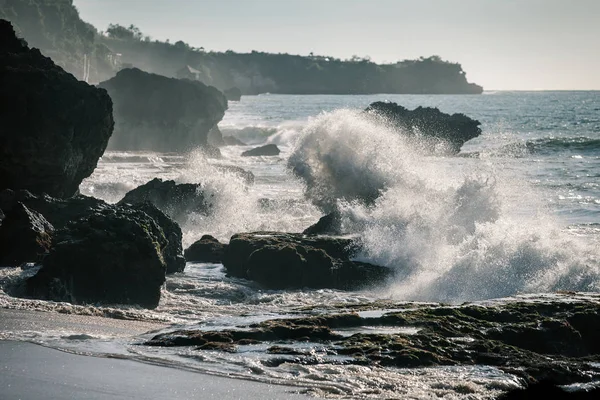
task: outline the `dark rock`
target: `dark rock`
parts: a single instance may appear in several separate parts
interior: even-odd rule
[[[17,202],[21,202],[30,209],[41,213],[57,230],[66,227],[68,223],[90,215],[108,210],[114,210],[122,207],[118,205],[112,205],[96,198],[80,195],[67,199],[57,199],[47,195],[36,196],[25,190],[16,191],[5,190],[0,192],[0,208],[8,211],[13,209]],[[182,255],[182,235],[180,227],[161,211],[151,205],[142,201],[130,207],[146,212],[160,226],[169,242],[163,251],[168,273],[181,271],[185,265]]]
[[[113,130],[112,102],[105,90],[99,89],[80,81],[54,64],[50,58],[45,57],[36,49],[29,49],[23,41],[18,40],[10,23],[0,19],[0,104],[0,118],[2,125],[0,132],[0,190],[8,188],[29,190],[35,193],[47,193],[56,197],[69,197],[76,193],[82,180],[91,175],[106,147]]]
[[[561,388],[551,381],[543,381],[530,384],[525,388],[514,389],[499,396],[497,400],[526,400],[533,399],[582,400],[595,400],[600,398],[600,387],[594,387],[587,390],[584,389],[568,391]]]
[[[184,253],[185,259],[192,262],[215,263],[222,263],[224,252],[227,245],[221,243],[215,238],[209,235],[204,235],[201,239],[193,243]]]
[[[269,144],[264,146],[258,147],[244,152],[240,155],[247,157],[248,156],[276,156],[280,154],[280,150],[278,148],[275,144]]]
[[[305,288],[303,287],[318,288],[357,289],[382,282],[391,276],[391,270],[384,267],[350,261],[350,257],[356,249],[352,240],[326,237],[307,237],[300,234],[269,232],[257,232],[253,233],[237,234],[232,237],[223,257],[223,263],[229,275],[255,281],[267,288],[272,289]]]
[[[43,216],[35,211],[29,209],[20,202],[18,202],[7,216],[0,227],[0,265],[17,266],[25,262],[39,262],[45,254],[47,254],[51,247],[54,228]]]
[[[370,114],[383,119],[397,128],[403,134],[413,137],[418,136],[424,140],[428,140],[434,145],[440,143],[447,147],[447,152],[458,153],[465,142],[481,135],[480,122],[462,114],[455,114],[451,115],[441,112],[438,108],[419,107],[412,111],[395,103],[385,102],[374,102],[364,111]]]
[[[320,218],[316,224],[312,225],[303,231],[303,234],[310,235],[339,235],[341,232],[341,216],[338,211],[334,211]]]
[[[220,130],[216,124],[208,133],[207,140],[208,145],[217,148],[225,145],[222,134]]]
[[[246,143],[245,143],[233,136],[223,136],[222,138],[225,146],[246,146]]]
[[[122,150],[185,151],[200,147],[208,147],[208,132],[222,119],[227,108],[227,101],[224,95],[214,87],[204,85],[202,82],[183,79],[169,78],[132,68],[122,70],[113,78],[98,85],[107,90],[114,102],[115,131],[108,145],[109,149]],[[215,148],[210,148],[213,153]]]
[[[228,100],[233,101],[240,101],[241,99],[242,93],[240,89],[236,87],[233,87],[228,89],[223,92]]]
[[[128,207],[120,207],[96,212],[71,223],[56,233],[55,243],[50,253],[43,261],[43,266],[37,274],[27,280],[26,287],[27,294],[33,297],[58,301],[67,301],[74,304],[105,303],[135,304],[152,309],[158,305],[161,287],[165,280],[166,266],[162,253],[168,243],[161,228],[145,212]]]
[[[205,215],[209,213],[212,205],[204,195],[201,184],[178,184],[171,180],[166,181],[156,178],[136,188],[127,193],[123,199],[117,204],[137,204],[147,202],[153,203],[156,207],[175,220],[182,223],[187,220],[188,215],[192,212],[203,214]]]

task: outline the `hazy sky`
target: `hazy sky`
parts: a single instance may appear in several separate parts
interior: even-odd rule
[[[111,23],[134,24],[154,39],[182,40],[193,46],[219,51],[231,49],[240,52],[257,51],[282,52],[306,55],[311,52],[342,58],[369,55],[375,62],[389,62],[437,54],[445,59],[461,63],[469,81],[483,85],[486,90],[530,89],[600,89],[600,0],[74,0],[83,18],[103,31]]]

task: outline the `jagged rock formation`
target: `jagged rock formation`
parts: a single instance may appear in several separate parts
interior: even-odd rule
[[[369,264],[349,261],[356,249],[352,240],[348,239],[321,237],[307,237],[301,234],[274,232],[257,232],[233,235],[223,257],[223,263],[229,275],[252,280],[269,289],[312,288],[331,288],[351,290],[381,283],[392,275],[392,271],[387,268]]]
[[[280,154],[279,148],[274,144],[268,144],[263,146],[262,146],[246,151],[244,151],[241,155],[245,157],[252,156],[276,156]]]
[[[215,238],[209,235],[203,235],[200,240],[193,243],[189,248],[185,250],[184,254],[186,261],[192,262],[215,263],[222,263],[224,253],[227,245],[221,243]]]
[[[454,114],[450,115],[442,112],[438,108],[419,107],[414,110],[409,110],[395,103],[383,102],[374,102],[364,111],[381,119],[398,129],[402,134],[428,141],[433,145],[441,144],[448,153],[458,153],[463,144],[481,134],[480,122],[462,114]]]
[[[2,125],[0,132],[0,189],[26,189],[36,193],[47,193],[56,197],[69,197],[76,193],[82,180],[91,175],[106,147],[113,130],[112,102],[105,90],[99,89],[80,81],[54,64],[52,60],[44,56],[36,49],[29,49],[25,42],[17,38],[10,23],[0,19],[0,118]]]
[[[136,68],[122,70],[112,79],[103,82],[98,85],[107,90],[114,102],[115,130],[108,147],[115,150],[149,150],[167,152],[187,151],[199,147],[209,148],[208,141],[208,132],[223,118],[227,105],[227,100],[220,90],[197,81],[171,78],[142,71]]]

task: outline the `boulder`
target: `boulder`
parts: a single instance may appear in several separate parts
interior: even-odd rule
[[[356,244],[350,239],[327,237],[309,237],[299,234],[272,232],[238,233],[232,237],[223,257],[223,263],[229,275],[252,280],[269,289],[320,288],[330,288],[348,290],[356,289],[379,283],[391,276],[391,269],[365,263],[354,262],[349,259],[356,251]]]
[[[278,147],[274,144],[270,144],[263,146],[259,147],[243,152],[241,155],[245,157],[250,156],[275,156],[279,155],[280,151]]]
[[[80,195],[67,199],[57,199],[47,195],[36,196],[25,190],[16,191],[5,190],[0,192],[0,207],[8,212],[13,209],[18,202],[22,202],[26,207],[42,214],[57,230],[66,227],[68,223],[90,215],[108,210],[117,210],[124,206],[108,204],[102,200],[91,197]],[[165,248],[162,255],[167,265],[167,273],[183,271],[185,262],[182,256],[182,233],[179,225],[154,206],[148,203],[141,202],[129,207],[146,213],[155,220],[162,230],[169,243]]]
[[[312,225],[303,231],[303,234],[308,235],[337,235],[341,234],[341,216],[339,211],[334,211],[320,218],[318,222]]]
[[[446,114],[436,108],[426,107],[418,107],[414,110],[410,110],[395,103],[385,102],[374,102],[364,111],[397,128],[401,133],[411,137],[418,137],[429,142],[434,145],[441,144],[443,149],[450,153],[458,153],[465,142],[481,135],[480,122],[462,114]]]
[[[17,38],[10,23],[0,19],[0,118],[3,127],[0,131],[0,189],[26,189],[35,193],[47,193],[56,197],[68,197],[75,194],[82,180],[91,175],[106,147],[113,130],[112,102],[106,91],[80,81],[59,67],[49,58],[45,57],[36,49],[29,49],[25,42]]]
[[[137,204],[146,202],[150,202],[163,212],[175,220],[183,223],[191,212],[199,213],[204,215],[208,214],[212,205],[205,197],[201,184],[178,184],[172,180],[164,181],[158,177],[128,192],[122,200],[117,204]]]
[[[161,287],[165,281],[166,265],[162,253],[168,242],[160,226],[145,212],[128,207],[116,207],[96,212],[72,222],[56,233],[55,243],[49,255],[44,259],[42,268],[26,282],[26,294],[32,297],[57,301],[65,301],[75,304],[101,303],[108,304],[135,304],[148,308],[157,307],[160,297]]]
[[[246,146],[247,144],[245,143],[233,136],[223,136],[222,138],[225,146]]]
[[[0,266],[17,266],[25,262],[37,262],[41,260],[43,256],[47,254],[51,247],[54,228],[42,215],[33,210],[28,209],[23,203],[18,202],[4,220],[0,228]]]
[[[227,100],[223,94],[215,88],[198,81],[170,78],[145,72],[135,68],[120,70],[116,76],[98,85],[107,90],[114,102],[115,131],[107,147],[111,150],[148,150],[166,152],[186,151],[199,147],[208,148],[208,135],[210,130],[222,119],[227,108]],[[211,153],[215,149],[210,147]]]
[[[236,87],[232,87],[232,88],[227,89],[223,92],[226,97],[229,101],[240,101],[241,99],[242,93],[240,89]]]
[[[208,263],[222,263],[224,251],[227,245],[221,243],[215,238],[209,235],[203,235],[201,239],[193,243],[189,248],[185,250],[184,254],[186,261]]]

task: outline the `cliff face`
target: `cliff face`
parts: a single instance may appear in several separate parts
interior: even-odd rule
[[[0,189],[26,189],[36,193],[47,193],[56,197],[69,197],[76,193],[82,180],[91,174],[104,151],[113,129],[112,102],[105,90],[96,88],[78,80],[58,66],[50,59],[45,57],[36,49],[29,49],[24,41],[18,39],[10,23],[0,19],[0,109]]]
[[[227,108],[227,101],[224,95],[214,87],[207,86],[198,81],[171,78],[149,73],[134,68],[121,71],[113,78],[98,85],[107,90],[114,103],[115,131],[108,145],[108,149],[123,150],[184,151],[199,147],[207,147],[207,137],[210,130],[222,119]]]

